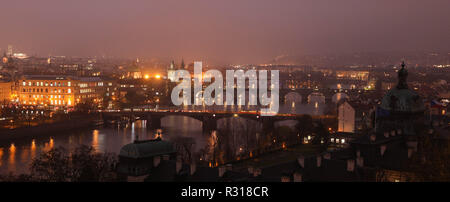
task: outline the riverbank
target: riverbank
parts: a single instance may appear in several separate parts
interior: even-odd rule
[[[42,124],[35,126],[25,127],[10,129],[6,129],[0,130],[0,140],[13,140],[25,138],[34,138],[41,135],[63,134],[65,132],[77,130],[84,129],[96,126],[99,120],[100,120],[98,115],[83,115],[81,116],[73,117],[69,119],[56,122],[48,124]]]

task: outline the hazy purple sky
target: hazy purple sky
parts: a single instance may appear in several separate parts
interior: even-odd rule
[[[17,49],[28,53],[44,56],[50,55],[95,56],[155,57],[197,59],[226,62],[262,62],[283,54],[333,53],[361,51],[408,50],[439,50],[448,51],[450,47],[450,0],[444,0],[160,0],[156,1],[148,0],[71,0],[12,0],[1,2],[0,17],[2,23],[0,33],[0,48],[4,51],[9,43]]]

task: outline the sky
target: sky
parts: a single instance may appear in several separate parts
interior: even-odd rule
[[[9,44],[16,50],[32,55],[44,56],[53,55],[82,56],[156,57],[192,60],[206,60],[222,63],[261,63],[282,55],[318,54],[356,52],[417,50],[450,51],[450,18],[448,12],[450,0],[285,0],[79,0],[75,1],[55,0],[18,0],[10,1],[2,0],[0,12],[1,25],[0,34],[0,48],[3,53]]]

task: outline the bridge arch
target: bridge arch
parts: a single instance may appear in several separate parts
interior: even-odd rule
[[[337,93],[335,93],[332,97],[331,101],[334,103],[338,103],[340,100],[345,99],[350,97],[345,93],[339,92]]]
[[[302,97],[299,93],[295,92],[291,92],[287,93],[284,97],[285,103],[285,105],[291,105],[293,107],[302,103]]]
[[[321,104],[325,103],[325,95],[324,97],[323,93],[318,92],[314,92],[308,95],[308,103],[313,104]]]

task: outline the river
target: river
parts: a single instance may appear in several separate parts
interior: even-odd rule
[[[82,144],[92,146],[99,152],[112,152],[118,154],[123,145],[133,142],[136,138],[143,139],[154,139],[155,131],[146,128],[145,121],[137,121],[125,128],[107,127],[100,127],[100,128],[61,133],[56,135],[41,136],[33,139],[27,138],[12,141],[4,140],[0,142],[0,174],[4,174],[13,173],[17,174],[29,172],[29,168],[32,160],[43,152],[53,148],[62,146],[68,150],[73,149]],[[208,142],[208,137],[202,134],[202,126],[200,121],[191,118],[179,116],[169,116],[162,119],[163,139],[170,140],[172,138],[181,136],[188,137],[192,137],[195,141],[195,150],[203,149]],[[281,107],[280,112],[284,113],[289,112],[304,114],[321,115],[323,110],[321,105],[303,104],[296,106]],[[288,125],[292,126],[296,123],[284,120],[283,125]]]

